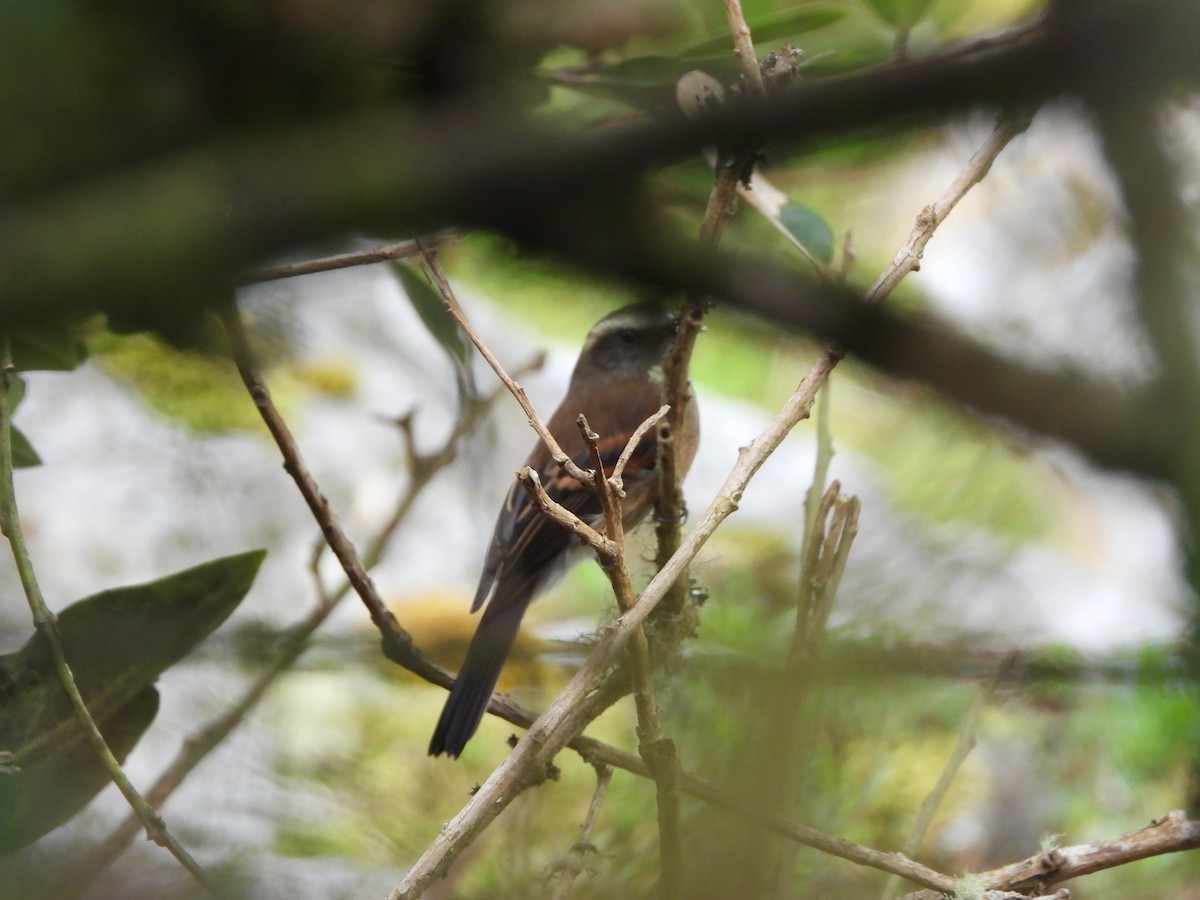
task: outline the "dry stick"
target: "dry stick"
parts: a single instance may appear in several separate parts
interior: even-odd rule
[[[351,267],[372,264],[415,256],[433,247],[440,247],[457,240],[458,234],[453,230],[446,230],[423,238],[399,241],[361,250],[290,264],[267,267],[247,272],[235,280],[236,287]]]
[[[278,678],[290,670],[306,648],[311,637],[348,593],[351,586],[347,580],[332,594],[326,590],[318,572],[321,551],[328,545],[322,540],[315,548],[310,566],[318,594],[318,602],[307,617],[282,633],[278,652],[267,668],[263,670],[238,699],[221,714],[186,739],[175,759],[167,766],[146,794],[149,803],[160,807],[203,760],[220,745],[258,704]],[[504,390],[499,389],[463,409],[449,435],[437,450],[423,455],[415,447],[411,413],[398,421],[408,452],[410,479],[390,518],[363,553],[363,566],[369,570],[378,563],[386,546],[434,475],[454,460],[458,443],[474,427]],[[58,893],[67,894],[72,886],[85,884],[110,866],[130,844],[138,829],[138,819],[132,815],[114,829],[90,858],[75,867],[61,883]]]
[[[595,852],[595,848],[591,843],[591,838],[613,774],[612,767],[598,764],[595,768],[597,779],[597,784],[580,830],[580,837],[570,850],[571,858],[560,864],[559,869],[561,873],[559,882],[552,896],[552,900],[566,900],[577,877],[585,869],[584,860],[588,853]]]
[[[234,360],[245,385],[284,458],[284,468],[295,482],[351,584],[367,609],[372,621],[381,633],[384,653],[389,658],[418,675],[436,683],[444,683],[447,674],[416,650],[410,634],[400,626],[379,595],[358,554],[306,466],[288,426],[272,402],[268,388],[256,368],[236,303],[232,300],[220,313],[221,320],[228,335]]]
[[[780,709],[778,717],[778,757],[785,767],[776,776],[785,811],[790,813],[799,808],[802,797],[800,775],[796,762],[804,713],[810,688],[810,677],[816,668],[827,622],[857,530],[860,505],[858,498],[841,496],[841,483],[833,481],[823,495],[816,492],[824,485],[832,449],[827,424],[819,422],[818,431],[826,431],[824,442],[820,438],[813,483],[806,499],[806,538],[802,545],[803,558],[800,572],[795,627],[784,669],[788,680],[795,687],[790,707]],[[784,879],[794,857],[794,848],[783,847],[775,861],[777,879]],[[819,406],[828,389],[828,382],[818,398]]]
[[[979,722],[984,708],[990,700],[1002,678],[1003,668],[991,682],[981,685],[962,724],[954,747],[937,781],[923,801],[902,851],[908,857],[913,857],[918,853],[936,811],[948,792],[958,772],[975,745]],[[899,888],[899,879],[893,875],[886,883],[882,896],[883,900],[890,900]]]
[[[839,496],[834,504],[832,520],[821,551],[820,564],[814,575],[814,606],[807,642],[811,649],[816,635],[823,633],[845,570],[850,550],[857,535],[861,503],[857,496],[843,497]]]
[[[103,766],[137,817],[148,838],[168,850],[191,875],[210,892],[215,891],[205,872],[169,832],[163,819],[139,793],[129,780],[111,751],[85,704],[65,656],[57,628],[57,618],[47,605],[41,591],[25,541],[18,510],[13,476],[11,384],[15,375],[8,338],[4,336],[3,341],[0,382],[0,532],[8,539],[18,573],[32,614],[34,626],[48,647],[55,671],[73,709],[75,716]]]
[[[633,631],[627,652],[638,723],[639,751],[655,779],[660,845],[660,894],[666,898],[680,896],[683,889],[682,835],[680,826],[679,767],[674,745],[664,734],[652,678],[650,647],[643,627],[639,624]],[[583,414],[578,416],[578,423],[591,457],[594,475],[594,487],[602,502],[606,534],[615,550],[611,558],[600,560],[613,587],[622,614],[632,608],[636,597],[625,555],[624,527],[621,505],[623,468],[646,432],[664,418],[670,407],[665,406],[639,426],[626,445],[611,478],[605,478],[603,461],[598,442],[599,435],[591,431]]]
[[[1105,841],[1055,848],[1010,865],[971,876],[971,880],[989,891],[1014,891],[1026,896],[1033,891],[1045,891],[1055,884],[1150,857],[1200,848],[1200,821],[1189,819],[1183,810],[1173,810],[1154,820],[1144,828]],[[903,900],[945,900],[940,896],[924,890],[903,896]]]
[[[522,407],[529,423],[549,450],[554,461],[572,477],[584,484],[591,482],[591,477],[566,454],[534,409],[525,391],[506,371],[477,333],[463,311],[434,251],[427,248],[423,254],[424,266],[436,285],[449,313],[456,321],[501,381]]]
[[[1021,890],[1047,886],[1155,855],[1200,848],[1200,821],[1190,820],[1182,810],[1174,810],[1155,820],[1145,827],[1111,840],[1052,849],[1023,861],[982,873],[978,876],[988,889]]]
[[[658,491],[655,507],[657,549],[656,564],[660,570],[679,549],[685,507],[678,462],[678,449],[674,439],[682,430],[688,403],[692,402],[689,378],[690,361],[707,306],[707,297],[691,293],[686,297],[677,336],[664,365],[664,395],[673,412],[660,431],[658,469]],[[701,241],[712,248],[716,247],[735,204],[739,184],[753,172],[754,152],[738,152],[732,160],[722,161],[718,149],[715,183],[710,193],[700,228]],[[749,30],[739,0],[725,0],[725,8],[739,63],[756,99],[765,100],[766,89]],[[682,610],[686,599],[687,579],[685,573],[670,590],[659,615],[665,618],[676,617]]]
[[[1183,811],[1171,811],[1140,831],[1113,840],[1052,850],[977,876],[989,887],[999,889],[1032,885],[1039,876],[1055,883],[1152,856],[1200,848],[1200,821],[1188,819]],[[895,874],[940,892],[951,893],[957,889],[958,881],[912,860],[901,853],[887,853],[852,843],[778,815],[763,812],[707,781],[684,771],[681,778],[685,792],[712,805],[813,849],[862,865]],[[643,777],[651,777],[643,761],[636,755],[583,736],[570,745],[590,763],[604,763]]]
[[[744,76],[749,84],[754,95],[758,100],[766,99],[766,89],[749,29],[739,0],[725,0],[724,5],[728,22],[735,46],[735,54],[738,58]]]
[[[657,542],[656,565],[660,570],[679,549],[685,507],[678,461],[678,449],[674,439],[682,430],[688,403],[693,402],[689,377],[690,362],[708,304],[707,297],[691,292],[685,299],[677,336],[664,364],[664,395],[673,412],[659,432],[658,491],[655,504],[656,538]],[[700,241],[711,247],[716,247],[735,204],[739,183],[753,170],[753,156],[738,155],[732,160],[722,161],[719,149],[715,164],[715,179],[700,227]],[[726,0],[726,10],[740,62],[759,97],[766,95],[750,35],[738,0]],[[666,618],[677,616],[682,610],[686,599],[687,579],[685,574],[670,590],[659,615]]]
[[[829,411],[831,388],[831,382],[827,382],[819,393],[816,402],[816,452],[813,478],[805,497],[805,516],[801,547],[807,548],[816,523],[832,459],[835,454],[829,420]],[[802,567],[801,577],[803,580],[804,574]]]
[[[887,296],[909,272],[919,271],[924,250],[935,231],[967,192],[986,176],[998,155],[1011,140],[1029,128],[1033,115],[1032,110],[1002,113],[984,145],[973,155],[966,167],[937,201],[922,210],[908,239],[895,255],[892,262],[881,274],[865,295],[865,302],[877,303]]]
[[[841,484],[835,480],[821,499],[814,524],[805,552],[798,603],[797,618],[787,664],[788,671],[794,677],[800,677],[815,664],[821,639],[845,568],[850,549],[857,534],[857,525],[861,504],[857,497],[845,497],[840,494]]]
[[[393,900],[418,897],[508,804],[523,786],[537,779],[539,770],[576,735],[568,722],[572,709],[580,704],[601,680],[615,654],[621,651],[637,626],[642,623],[715,530],[736,508],[748,482],[791,430],[810,410],[815,392],[838,360],[838,354],[825,350],[766,431],[739,451],[739,458],[717,496],[667,565],[655,575],[634,606],[604,629],[600,640],[578,671],[512,751],[473,796],[469,803],[449,822],[391,895]]]

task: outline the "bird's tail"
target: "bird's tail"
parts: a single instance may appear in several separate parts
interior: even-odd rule
[[[448,697],[430,742],[428,754],[436,756],[444,753],[457,758],[480,724],[501,671],[514,642],[527,604],[511,603],[500,606],[492,602],[486,608],[469,646],[466,658]]]

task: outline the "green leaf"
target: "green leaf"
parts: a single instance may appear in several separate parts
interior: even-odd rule
[[[24,380],[18,375],[13,375],[9,380],[7,395],[10,414],[14,412],[23,400],[26,392],[26,388]]]
[[[427,329],[446,353],[454,369],[461,401],[475,398],[476,390],[471,363],[472,348],[468,339],[456,321],[448,312],[440,294],[434,290],[425,277],[404,261],[396,261],[395,267],[410,302]]]
[[[0,857],[16,851],[69,820],[109,783],[109,777],[89,742],[83,739],[81,731],[78,739],[65,742],[61,749],[34,762],[23,764],[12,774],[0,776],[0,807],[5,813],[0,819]],[[158,710],[159,694],[155,688],[149,687],[139,692],[128,702],[96,723],[118,762],[122,762],[152,722]]]
[[[70,329],[23,329],[10,334],[10,343],[13,365],[19,371],[45,370],[68,371],[77,367],[87,356],[86,347]]]
[[[845,7],[829,3],[814,3],[793,9],[765,16],[748,23],[758,54],[762,54],[769,45],[830,25],[844,18],[849,13]],[[733,48],[732,39],[727,31],[721,35],[692,46],[683,51],[682,57],[694,60],[699,57],[705,57],[716,54],[731,56]]]
[[[58,628],[64,651],[80,691],[102,732],[113,736],[115,754],[127,754],[154,716],[158,696],[151,686],[162,672],[180,660],[225,620],[249,590],[266,551],[255,551],[215,560],[150,583],[105,591],[70,605],[58,616]],[[15,851],[70,818],[104,786],[108,778],[89,746],[56,675],[48,645],[38,632],[18,651],[0,657],[0,748],[11,752],[17,772],[0,776],[0,855]]]
[[[822,217],[808,207],[789,201],[780,212],[780,219],[789,232],[816,257],[826,264],[830,263],[833,257],[834,241],[832,229]]]
[[[25,435],[19,429],[12,427],[11,432],[12,463],[14,468],[27,468],[42,465],[42,460]]]
[[[935,0],[866,0],[867,5],[882,19],[890,25],[897,29],[909,29],[916,25],[925,15],[933,4]]]
[[[15,427],[11,428],[13,468],[24,468],[37,466],[41,464],[41,460],[26,436]],[[8,400],[10,415],[15,411],[24,398],[26,390],[25,382],[19,375],[14,375],[9,379]]]

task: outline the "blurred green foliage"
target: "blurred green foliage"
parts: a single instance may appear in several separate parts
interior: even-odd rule
[[[675,76],[699,64],[735,77],[721,4],[680,0],[659,11],[648,34],[621,27],[628,4],[489,5],[368,2],[331,16],[329,4],[246,4],[192,0],[169,11],[143,2],[121,3],[109,14],[85,4],[54,0],[8,7],[0,37],[0,105],[12,127],[0,155],[0,189],[16,200],[178,153],[203,154],[245,136],[317,122],[376,104],[434,103],[483,72],[490,88],[511,75],[541,121],[581,131],[672,108]],[[935,782],[976,689],[964,679],[884,673],[867,664],[885,656],[887,637],[861,641],[862,677],[796,686],[777,675],[790,638],[798,564],[789,535],[735,527],[724,531],[693,572],[709,593],[699,641],[663,693],[684,764],[737,794],[849,838],[885,848],[900,847],[925,792]],[[423,685],[341,665],[291,675],[265,712],[283,738],[274,773],[320,800],[320,815],[281,813],[273,848],[287,856],[344,859],[396,869],[417,856],[503,754],[510,726],[489,719],[457,765],[423,755],[442,695]],[[955,854],[954,818],[979,814],[1004,786],[990,779],[981,755],[1034,745],[1021,786],[1045,803],[1029,819],[1071,841],[1119,833],[1179,803],[1196,699],[1166,678],[1119,685],[1044,684],[1007,693],[985,716],[980,745],[935,820],[927,859],[949,873],[1011,860],[1041,835],[1023,830],[1024,849],[989,844],[997,859]],[[923,526],[966,526],[1015,542],[1060,540],[1069,506],[1047,468],[978,419],[853,364],[841,365],[834,380],[833,431],[839,447],[869,459],[881,472],[889,500]],[[820,75],[881,62],[1017,20],[1042,4],[1034,0],[746,0],[744,6],[761,51],[798,41]],[[853,231],[861,269],[876,271],[896,246],[876,212],[896,173],[938,138],[914,122],[909,132],[860,133],[823,140],[800,155],[771,147],[765,171],[805,214],[797,227],[832,258]],[[695,896],[742,896],[770,881],[779,897],[878,896],[884,877],[805,850],[782,852],[778,840],[697,802],[685,800],[690,849],[699,859]],[[642,298],[626,287],[584,278],[559,263],[519,254],[502,239],[476,233],[443,252],[451,277],[470,284],[530,324],[531,346],[544,335],[574,343],[605,310]],[[559,761],[560,777],[523,797],[443,886],[447,896],[508,897],[535,894],[549,866],[571,846],[594,782],[591,770],[568,752]],[[155,410],[198,431],[262,427],[229,362],[149,336],[93,332],[89,347],[100,364],[134,386]],[[692,375],[703,390],[773,408],[791,391],[818,350],[811,342],[718,308],[699,346]],[[643,780],[617,772],[596,835],[596,877],[580,880],[580,896],[648,895],[657,876],[653,793]],[[200,205],[220,212],[256,186],[250,172],[174,185],[161,219],[130,225],[147,259],[174,278],[180,295],[210,296],[171,255],[172,235]],[[1178,895],[1200,878],[1194,855],[1145,862],[1086,880],[1089,898]],[[693,161],[647,175],[649,187],[687,229],[698,223],[712,177],[704,163]],[[305,389],[349,395],[358,383],[352,363],[335,359],[301,371],[283,359],[269,378],[285,417]],[[610,601],[596,568],[586,567],[538,607],[542,615],[595,614]],[[773,759],[772,728],[803,692],[803,750],[798,760]],[[744,213],[729,227],[729,246],[787,250],[768,225]],[[121,222],[124,194],[112,188],[111,214],[61,238],[65,246],[101,244]],[[603,717],[590,733],[623,746],[635,746],[632,709],[625,702]],[[199,320],[163,300],[158,316],[114,324],[191,333]],[[550,665],[520,697],[541,706],[567,673]],[[782,796],[776,778],[783,764],[797,767],[801,798]],[[907,285],[890,303],[921,308],[920,288]],[[433,33],[436,52],[404,58]],[[1161,674],[1167,649],[1145,662]],[[454,334],[443,332],[443,347],[462,349]]]
[[[247,430],[266,434],[263,423],[232,362],[218,351],[174,347],[148,332],[125,335],[97,329],[89,338],[90,351],[101,366],[136,389],[140,397],[159,414],[200,433],[218,433],[231,430]],[[349,360],[328,360],[299,364],[286,348],[275,347],[268,356],[271,363],[269,374],[273,401],[287,416],[304,397],[312,393],[334,396],[351,396],[357,388],[358,374]]]
[[[93,355],[101,365],[135,387],[149,406],[161,414],[200,432],[217,432],[233,429],[263,430],[262,422],[230,360],[197,351],[171,347],[148,333],[117,335],[106,331],[95,333],[91,343]],[[283,399],[286,408],[286,389],[276,401]]]

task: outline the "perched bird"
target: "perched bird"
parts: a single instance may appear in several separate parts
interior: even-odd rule
[[[485,607],[464,663],[447,700],[429,746],[429,754],[458,757],[480,723],[529,603],[584,553],[578,537],[539,511],[520,482],[514,482],[500,510],[471,611]],[[596,435],[606,474],[610,473],[634,431],[663,405],[662,363],[677,331],[677,319],[652,303],[624,307],[603,318],[589,331],[563,400],[546,425],[562,448],[583,470],[591,469],[590,454],[576,422],[582,412]],[[524,463],[536,472],[550,497],[595,528],[604,528],[599,496],[566,473],[555,462],[540,440]],[[628,528],[640,522],[653,507],[657,488],[658,438],[653,428],[638,443],[624,471],[623,524]],[[695,454],[700,429],[695,401],[688,402],[683,430],[677,437],[681,475],[685,474]]]

